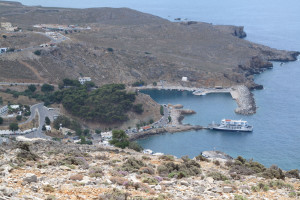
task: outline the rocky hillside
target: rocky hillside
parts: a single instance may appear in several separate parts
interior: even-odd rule
[[[33,24],[78,24],[84,26],[90,26],[91,30],[80,31],[64,34],[71,39],[59,44],[57,48],[43,49],[41,56],[36,56],[30,50],[16,53],[15,55],[1,55],[0,60],[0,71],[5,70],[5,76],[0,72],[0,81],[11,79],[16,79],[13,69],[22,68],[25,72],[19,75],[25,81],[47,81],[53,83],[57,83],[65,77],[76,78],[80,75],[89,76],[98,84],[111,83],[120,83],[130,84],[140,79],[150,84],[161,80],[165,80],[172,84],[180,85],[182,76],[188,77],[188,86],[204,86],[213,87],[217,85],[228,86],[239,84],[245,84],[249,87],[256,87],[252,75],[272,66],[269,61],[290,61],[295,60],[299,52],[281,51],[240,39],[246,36],[243,27],[227,26],[216,26],[207,23],[193,22],[180,22],[174,23],[158,17],[125,8],[116,9],[110,8],[77,9],[30,7],[12,3],[0,2],[0,21],[7,21],[16,26],[23,28],[24,33],[33,31]],[[34,69],[40,74],[34,74]],[[11,70],[11,75],[6,71]]]
[[[90,146],[69,144],[65,145],[57,142],[41,141],[36,141],[31,143],[25,143],[17,142],[1,145],[0,152],[0,199],[32,199],[36,200],[43,199],[51,200],[58,199],[72,200],[79,199],[85,200],[92,199],[115,199],[121,200],[130,199],[155,199],[159,200],[168,199],[259,199],[292,199],[300,195],[299,171],[284,172],[276,167],[267,169],[258,163],[251,161],[247,161],[240,157],[235,160],[226,161],[220,160],[210,161],[201,156],[191,159],[184,157],[178,159],[171,156],[151,156],[131,151],[97,146]]]

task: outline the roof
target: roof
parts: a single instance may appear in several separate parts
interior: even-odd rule
[[[144,126],[146,127],[143,127],[143,129],[150,129],[152,127],[148,126]]]

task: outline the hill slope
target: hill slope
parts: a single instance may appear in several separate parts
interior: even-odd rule
[[[19,56],[5,55],[0,56],[0,71],[4,69],[4,65],[15,66],[19,65],[18,60],[22,60],[39,71],[40,75],[49,82],[56,83],[64,77],[76,78],[81,74],[85,76],[91,76],[94,81],[99,84],[110,83],[122,83],[129,84],[141,79],[149,83],[161,80],[165,80],[173,84],[181,84],[181,78],[184,76],[188,77],[190,86],[204,86],[213,87],[217,85],[229,86],[244,83],[250,87],[254,87],[252,74],[257,73],[263,68],[268,68],[273,65],[267,61],[290,61],[295,60],[299,52],[280,51],[241,39],[245,34],[242,27],[226,26],[215,26],[206,23],[192,22],[174,23],[158,17],[125,8],[116,9],[112,8],[72,9],[33,7],[24,6],[20,4],[1,3],[0,15],[1,21],[8,21],[15,25],[24,28],[24,32],[31,30],[33,24],[78,24],[84,26],[90,26],[91,30],[80,31],[67,34],[70,39],[63,43],[59,44],[57,48],[44,50],[41,56],[36,56],[30,52],[18,52]],[[6,73],[4,77],[0,72],[0,81],[15,77]],[[23,76],[24,80],[38,80],[38,76]],[[24,67],[25,71],[31,70]]]

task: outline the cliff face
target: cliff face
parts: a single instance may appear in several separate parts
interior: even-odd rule
[[[44,81],[55,83],[66,77],[76,78],[81,74],[92,77],[93,81],[99,84],[118,82],[130,84],[138,80],[143,80],[148,83],[156,81],[165,80],[173,84],[180,84],[183,76],[188,77],[188,86],[200,86],[213,87],[220,84],[225,87],[242,83],[254,87],[252,74],[259,72],[262,68],[271,67],[270,61],[292,61],[297,59],[298,52],[281,51],[240,39],[246,36],[243,27],[227,26],[215,26],[210,24],[197,22],[176,23],[151,15],[127,9],[100,8],[90,9],[69,9],[34,7],[29,7],[16,4],[8,7],[9,3],[1,3],[0,15],[1,19],[11,22],[15,25],[24,28],[24,32],[30,30],[34,24],[79,24],[83,26],[90,26],[91,30],[73,32],[67,34],[60,32],[71,39],[59,44],[54,48],[43,49],[40,56],[33,55],[31,49],[10,55],[0,55],[0,70],[12,70],[11,77],[7,72],[4,77],[0,72],[0,81],[14,78],[13,69],[20,60],[28,64],[24,71],[32,72],[35,68]],[[21,77],[26,81],[38,80],[38,76],[34,77],[25,75]]]
[[[58,199],[65,200],[76,199],[95,200],[118,199],[122,200],[129,199],[159,199],[163,200],[200,199],[240,199],[244,198],[253,199],[293,199],[299,195],[299,179],[286,177],[283,181],[283,172],[275,167],[268,171],[268,175],[276,175],[278,178],[270,179],[263,178],[256,175],[245,175],[256,173],[252,170],[244,166],[242,158],[227,161],[225,165],[225,159],[215,158],[214,162],[200,156],[194,159],[183,157],[179,159],[169,156],[151,156],[127,150],[90,145],[90,146],[69,144],[65,145],[57,142],[41,141],[27,143],[13,143],[9,145],[5,144],[0,146],[0,198],[5,199],[37,199]],[[257,163],[251,162],[257,172],[265,167]],[[284,174],[297,177],[298,172]]]

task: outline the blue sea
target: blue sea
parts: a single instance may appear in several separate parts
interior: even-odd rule
[[[234,113],[236,106],[230,95],[218,94],[212,94],[205,96],[193,96],[190,92],[167,91],[147,91],[158,103],[165,103],[182,104],[187,108],[195,110],[197,114],[184,118],[184,123],[206,125],[213,121],[217,122],[223,118],[246,119],[254,128],[253,133],[212,132],[207,130],[158,135],[140,140],[139,143],[145,148],[149,148],[157,152],[161,152],[178,156],[188,155],[192,157],[205,150],[218,150],[223,151],[235,157],[241,155],[249,159],[251,158],[268,166],[275,164],[284,169],[300,168],[300,65],[300,61],[283,64],[274,63],[274,68],[256,76],[255,81],[264,85],[265,90],[254,91],[256,102],[258,107],[257,114],[250,116],[241,116]],[[63,0],[21,0],[24,5],[38,5],[56,7],[86,8],[91,7],[127,7],[162,17],[171,20],[178,18],[207,22],[215,24],[243,25],[248,35],[245,39],[279,49],[300,51],[300,0],[253,0],[249,1],[241,0],[188,0],[184,1],[174,0],[153,0],[149,1],[139,0]]]

